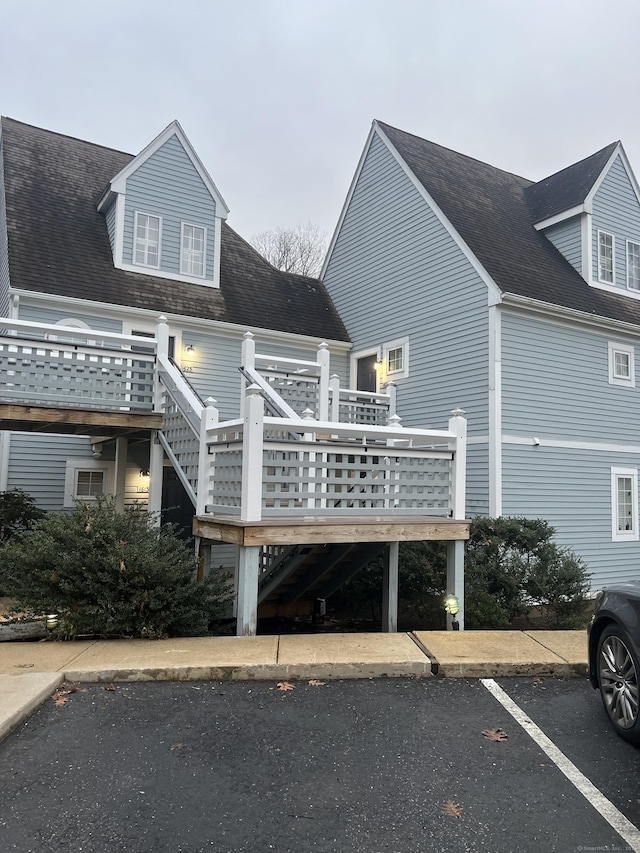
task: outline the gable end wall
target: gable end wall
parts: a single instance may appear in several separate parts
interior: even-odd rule
[[[162,229],[160,269],[168,274],[180,274],[180,243],[182,222],[205,227],[207,231],[206,274],[202,283],[214,281],[214,247],[216,204],[179,140],[175,134],[127,179],[123,243],[123,264],[133,264],[134,225],[135,211],[162,216]]]
[[[626,290],[626,238],[640,243],[640,205],[620,156],[617,156],[593,199],[592,236],[593,278],[597,281],[598,271],[598,229],[611,233],[615,239],[615,286]]]
[[[581,216],[577,216],[545,229],[544,234],[580,274],[582,274],[582,249]]]

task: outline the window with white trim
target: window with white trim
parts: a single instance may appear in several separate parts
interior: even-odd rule
[[[65,480],[64,507],[70,507],[74,506],[75,501],[92,502],[102,495],[111,494],[113,487],[113,462],[105,461],[98,459],[85,458],[83,459],[69,459],[66,463]]]
[[[614,239],[613,235],[602,231],[598,231],[598,277],[599,281],[614,284]]]
[[[633,290],[640,290],[640,243],[629,240],[626,241],[627,252],[627,288]]]
[[[192,225],[187,223],[182,223],[181,236],[181,257],[180,270],[182,274],[204,277],[206,237],[206,231],[204,227]]]
[[[627,345],[609,341],[608,348],[609,378],[609,383],[629,387],[635,387],[635,378],[634,347]]]
[[[612,541],[638,541],[638,504],[637,469],[611,467],[612,533]]]
[[[409,356],[409,338],[406,337],[385,343],[383,347],[384,357],[384,367],[387,381],[394,381],[395,379],[406,378],[409,374],[408,370],[409,366],[408,360]]]
[[[135,264],[153,267],[159,267],[160,257],[161,221],[160,217],[138,212],[136,212],[134,228],[135,232],[134,260]]]

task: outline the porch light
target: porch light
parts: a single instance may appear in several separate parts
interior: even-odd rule
[[[56,628],[58,624],[58,614],[48,614],[46,618],[46,625],[47,629],[52,630]]]
[[[141,469],[139,473],[140,478],[144,480],[148,480],[150,477],[150,473],[148,469]]]
[[[446,613],[451,616],[452,620],[451,626],[454,631],[459,629],[459,623],[455,617],[460,610],[460,606],[458,598],[454,594],[450,594],[445,598],[444,607]]]
[[[193,355],[195,351],[195,347],[191,344],[189,344],[185,346],[185,353],[189,355]]]

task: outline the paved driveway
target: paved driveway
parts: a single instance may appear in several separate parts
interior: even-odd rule
[[[222,682],[123,684],[107,690],[103,685],[86,685],[59,707],[49,700],[27,723],[0,743],[0,844],[2,851],[132,851],[223,851],[334,852],[531,851],[635,850],[640,822],[640,753],[609,732],[598,698],[584,679],[499,679],[500,686],[551,740],[568,767],[576,766],[597,793],[594,806],[557,766],[558,754],[545,752],[481,681],[426,678],[331,682],[321,687],[299,682],[292,691],[278,691],[274,682]],[[509,737],[503,741],[488,740],[481,732],[501,728]]]

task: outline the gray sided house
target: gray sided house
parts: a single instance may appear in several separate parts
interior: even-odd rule
[[[277,271],[227,225],[226,202],[176,121],[135,156],[2,118],[0,146],[0,489],[25,488],[45,509],[60,510],[110,493],[120,508],[136,500],[194,532],[202,571],[235,567],[237,628],[239,634],[255,634],[259,605],[264,616],[310,611],[378,553],[386,548],[384,628],[396,630],[398,542],[402,540],[438,539],[447,542],[449,589],[463,599],[463,540],[469,536],[465,510],[466,421],[454,411],[444,427],[429,430],[399,425],[393,388],[360,390],[348,385],[351,341],[323,282]],[[441,424],[453,408],[445,377],[439,400],[429,400],[429,417]],[[363,329],[354,323],[354,333],[362,341],[371,294],[362,290]],[[395,348],[400,362],[407,345]],[[379,339],[371,328],[367,340]]]
[[[621,144],[616,142],[536,184],[377,121],[374,122],[334,235],[322,277],[352,340],[351,379],[359,387],[377,391],[393,381],[404,425],[427,425],[451,402],[465,411],[469,426],[467,513],[545,518],[556,527],[559,542],[574,549],[588,563],[594,587],[639,575],[640,558],[638,495],[640,389],[636,382],[635,354],[640,342],[640,190]]]

